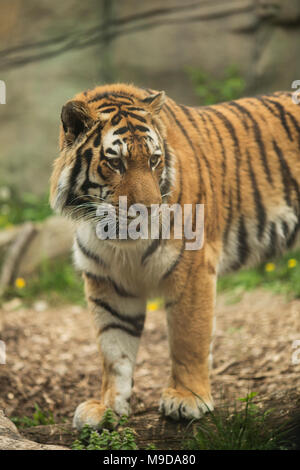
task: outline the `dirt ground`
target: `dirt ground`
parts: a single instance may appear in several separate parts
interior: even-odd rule
[[[32,416],[36,402],[42,410],[52,410],[56,422],[72,417],[75,407],[85,399],[99,396],[100,380],[100,365],[91,314],[85,309],[77,306],[50,308],[38,301],[33,308],[16,307],[18,302],[14,301],[4,305],[1,313],[4,318],[4,325],[0,337],[6,344],[6,365],[0,365],[0,408],[4,409],[7,416]],[[217,303],[217,321],[214,339],[212,379],[213,393],[216,404],[246,396],[249,391],[257,392],[259,398],[263,399],[275,393],[299,401],[300,391],[300,364],[293,364],[292,357],[296,358],[296,351],[293,347],[293,342],[300,339],[300,300],[288,301],[267,291],[259,290],[244,294],[239,302],[233,303],[228,295],[219,295]],[[168,348],[165,315],[163,310],[148,312],[146,324],[137,360],[134,390],[132,401],[133,412],[157,407],[161,389],[166,385],[170,364],[168,357]]]

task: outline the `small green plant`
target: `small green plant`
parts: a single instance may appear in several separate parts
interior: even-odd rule
[[[105,413],[99,426],[99,430],[96,430],[87,425],[83,427],[80,433],[79,439],[75,440],[72,446],[72,450],[139,450],[135,441],[135,433],[130,427],[123,427],[127,422],[127,417],[122,417],[118,423],[121,428],[120,430],[112,430],[116,425],[116,417],[112,410],[108,409]]]
[[[225,69],[223,78],[219,79],[215,79],[212,75],[199,68],[187,67],[186,71],[194,86],[195,91],[200,100],[200,105],[210,105],[226,101],[228,101],[240,98],[243,94],[245,89],[245,81],[240,74],[237,66],[232,65]]]
[[[197,428],[195,435],[185,443],[185,450],[267,450],[278,449],[282,438],[280,430],[273,431],[269,426],[267,422],[267,418],[272,410],[262,411],[253,400],[257,393],[249,393],[246,397],[238,400],[243,406],[241,410],[235,406],[234,411],[230,411],[228,407],[218,411],[212,412],[208,411],[208,416],[204,418]]]
[[[35,426],[44,425],[54,424],[53,412],[49,411],[42,411],[37,403],[33,406],[35,407],[35,411],[33,414],[32,418],[30,417],[25,416],[20,418],[21,417],[12,417],[11,420],[18,428],[26,428]]]

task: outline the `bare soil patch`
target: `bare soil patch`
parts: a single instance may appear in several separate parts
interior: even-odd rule
[[[76,306],[67,306],[56,308],[26,308],[22,306],[14,311],[8,304],[2,312],[4,323],[0,338],[6,343],[7,363],[0,366],[0,406],[8,416],[32,416],[36,402],[42,410],[52,410],[56,422],[70,421],[75,408],[84,399],[99,396],[101,376],[99,359],[92,318],[87,309]],[[263,402],[273,397],[278,415],[284,415],[300,406],[300,364],[292,364],[293,342],[300,339],[300,300],[287,301],[284,297],[262,290],[244,293],[239,303],[232,303],[229,295],[219,295],[217,303],[217,321],[214,339],[212,379],[213,393],[217,406],[246,396],[249,391],[257,392],[257,398]],[[170,368],[165,313],[162,309],[148,313],[137,361],[132,402],[133,414],[157,408],[161,389],[166,385]]]

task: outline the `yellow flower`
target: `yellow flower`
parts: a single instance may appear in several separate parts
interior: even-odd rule
[[[292,268],[296,267],[297,263],[297,260],[292,258],[293,259],[289,259],[288,262],[288,268]]]
[[[25,287],[26,285],[25,279],[21,277],[18,277],[15,281],[15,286],[19,289],[21,289]]]
[[[271,272],[275,270],[276,268],[276,267],[274,263],[267,263],[265,266],[265,271],[267,272]]]
[[[159,309],[160,305],[159,302],[155,301],[151,302],[150,301],[147,305],[147,310],[151,312],[151,311],[155,311]]]

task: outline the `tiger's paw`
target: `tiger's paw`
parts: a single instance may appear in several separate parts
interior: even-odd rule
[[[168,388],[163,390],[161,397],[159,410],[166,416],[168,416],[175,420],[184,419],[190,420],[193,419],[200,419],[206,412],[214,410],[213,403],[211,398],[205,400],[193,393],[188,391],[180,391],[172,388]]]
[[[79,430],[83,429],[83,426],[87,424],[93,428],[98,429],[103,426],[103,419],[106,412],[108,408],[102,403],[98,400],[91,399],[81,403],[76,409],[73,420],[73,426]],[[117,419],[115,415],[115,421],[117,424]]]

